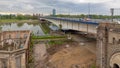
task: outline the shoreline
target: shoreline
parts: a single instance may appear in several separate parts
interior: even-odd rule
[[[30,20],[32,19],[27,20],[23,20],[11,19],[2,19],[1,21],[0,19],[0,24],[4,24],[11,23],[39,23],[39,20]]]

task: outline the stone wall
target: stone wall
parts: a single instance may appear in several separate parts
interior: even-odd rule
[[[27,36],[25,41],[24,46],[23,48],[10,51],[8,51],[0,50],[0,68],[6,68],[3,66],[6,66],[8,68],[27,68],[27,64],[29,56],[28,58],[28,51],[30,43],[30,33],[32,32],[28,31],[4,31],[6,32],[2,32],[1,35],[2,38],[1,39],[3,40],[7,38],[8,35],[8,38],[10,34],[12,39],[13,37],[13,39],[17,37],[16,36],[19,32],[20,36],[19,38],[24,38],[25,34]]]
[[[98,67],[96,68],[110,68],[111,67],[110,64],[111,57],[115,54],[119,52],[120,52],[120,30],[119,32],[120,28],[119,25],[120,27],[120,25],[116,24],[105,23],[101,23],[98,28],[97,37],[97,65]]]
[[[108,40],[108,45],[107,49],[108,47],[107,54],[107,68],[109,68],[111,66],[110,63],[111,58],[114,54],[119,53],[120,53],[120,32],[116,31],[115,28],[110,28],[109,33],[108,37],[109,35]],[[119,30],[120,30],[120,29],[119,28]],[[112,62],[112,61],[111,60],[111,62]]]
[[[14,38],[24,38],[27,34],[28,36],[29,31],[27,30],[23,31],[5,31],[1,33],[1,37],[3,37],[3,39]]]
[[[26,56],[25,52],[27,51],[23,50],[18,50],[20,51],[11,52],[1,51],[0,54],[0,68],[5,68],[2,66],[6,66],[8,68],[18,68],[16,67],[17,65],[16,61],[17,63],[16,59],[18,56],[21,60],[20,63],[21,61],[21,66],[22,68],[26,68],[26,62],[25,61],[26,59],[25,54]],[[5,62],[2,61],[3,59],[4,61]],[[5,63],[7,64],[4,64]],[[20,65],[20,64],[19,63],[19,65]]]

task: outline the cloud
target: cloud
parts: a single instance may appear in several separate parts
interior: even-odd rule
[[[112,1],[113,0],[59,0],[62,1],[67,2],[80,3],[100,3]]]
[[[95,14],[110,14],[110,9],[111,7],[116,8],[120,8],[119,6],[120,0],[0,0],[0,12],[20,12],[24,13],[22,12],[27,13],[46,13],[50,14],[52,13],[52,9],[56,9],[58,14],[61,13],[65,13],[70,14],[74,13],[75,14],[79,14],[83,13],[88,14],[89,7],[90,9],[90,13]],[[89,2],[89,6],[88,4]]]
[[[106,3],[106,7],[116,8],[120,8],[120,0],[114,0]]]

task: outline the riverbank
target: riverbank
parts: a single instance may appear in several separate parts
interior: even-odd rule
[[[50,24],[48,23],[41,23],[40,26],[43,31],[45,34],[49,34],[51,30],[49,27]]]
[[[30,20],[32,19],[27,20],[23,20],[11,19],[2,19],[1,21],[0,19],[0,24],[7,23],[39,23],[39,20]]]

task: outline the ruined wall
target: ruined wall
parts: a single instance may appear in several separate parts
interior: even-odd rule
[[[113,68],[113,66],[112,61],[113,63],[115,58],[111,60],[111,57],[115,54],[120,52],[120,26],[119,28],[120,25],[117,24],[103,23],[99,25],[97,35],[97,64],[98,68],[111,68],[109,67]],[[120,61],[115,61],[118,62]]]
[[[27,51],[24,50],[20,50],[22,51],[19,51],[11,53],[9,52],[10,53],[3,51],[0,52],[0,68],[6,68],[4,67],[11,68],[18,68],[23,67],[21,68],[26,68],[26,64],[25,59],[26,61],[25,52]],[[19,58],[20,60],[21,61],[18,60]],[[21,64],[21,65],[20,66],[20,64]]]
[[[110,68],[110,67],[113,68],[113,66],[115,62],[114,62],[114,59],[113,60],[111,59],[112,56],[117,53],[120,53],[120,31],[119,30],[120,30],[120,27],[115,26],[115,27],[111,27],[111,28],[109,28],[109,32],[108,33],[110,34],[108,35],[108,47],[107,48],[109,49],[107,50],[107,68]],[[118,62],[120,63],[119,59],[118,61],[116,61],[116,64],[118,64]],[[111,62],[114,62],[114,63]],[[120,57],[119,57],[120,58]],[[112,63],[112,64],[111,63]],[[119,66],[120,66],[120,65]]]
[[[3,39],[14,38],[24,38],[27,34],[28,36],[29,31],[25,30],[27,31],[5,31],[0,34],[2,34],[1,37],[3,36]]]
[[[8,38],[10,34],[12,39],[13,37],[13,39],[17,37],[16,36],[19,32],[19,38],[25,38],[23,37],[28,36],[24,39],[26,39],[24,45],[24,47],[22,48],[10,51],[8,51],[0,50],[0,68],[26,68],[29,56],[28,58],[27,54],[28,56],[28,48],[30,44],[29,45],[30,41],[30,31],[3,31],[5,32],[1,32],[1,36],[2,38],[1,39],[3,40]]]

